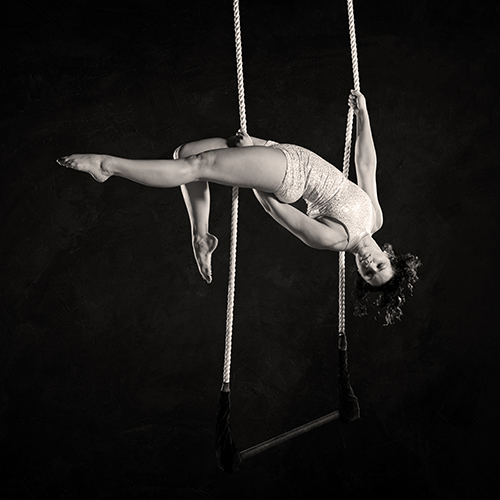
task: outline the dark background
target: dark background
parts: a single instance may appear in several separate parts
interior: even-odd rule
[[[362,407],[362,420],[348,426],[337,421],[246,461],[238,473],[229,477],[217,469],[214,457],[214,425],[222,374],[231,189],[214,185],[211,228],[221,241],[213,260],[214,283],[203,283],[192,257],[188,221],[179,190],[150,189],[116,177],[100,185],[87,176],[58,167],[55,158],[77,152],[97,152],[135,158],[159,158],[190,139],[231,135],[239,128],[231,2],[128,0],[55,1],[25,0],[2,7],[1,122],[1,348],[1,494],[7,499],[192,499],[343,498],[470,499],[495,497],[498,490],[498,282],[499,9],[496,3],[476,1],[357,1],[355,6],[362,91],[367,95],[379,163],[378,183],[386,223],[376,239],[422,257],[421,279],[400,323],[389,328],[369,317],[355,319],[349,299],[347,324],[352,382]],[[249,191],[241,192],[232,378],[232,431],[241,450],[336,409],[337,256],[309,249],[269,218]],[[241,1],[248,125],[251,135],[304,145],[341,167],[348,94],[352,84],[345,1]]]

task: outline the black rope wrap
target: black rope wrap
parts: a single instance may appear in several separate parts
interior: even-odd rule
[[[348,367],[347,343],[345,340],[345,334],[341,333],[339,339],[339,406],[340,420],[346,423],[352,422],[360,418],[360,409],[357,397],[355,395],[350,383],[350,379]],[[343,337],[345,341],[341,341]]]
[[[224,384],[220,394],[219,407],[216,425],[216,431],[215,435],[216,445],[216,456],[219,467],[226,473],[236,472],[240,467],[242,460],[239,452],[231,437],[230,426],[230,407],[231,409],[229,384]]]

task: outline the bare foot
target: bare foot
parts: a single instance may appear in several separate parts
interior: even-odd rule
[[[213,235],[207,232],[202,238],[193,238],[193,248],[199,271],[203,278],[208,283],[212,283],[212,276],[211,257],[218,244],[218,239]]]
[[[59,164],[65,167],[88,173],[98,182],[105,182],[111,175],[111,173],[107,172],[104,167],[104,156],[96,154],[73,154],[73,155],[62,157],[56,160]]]

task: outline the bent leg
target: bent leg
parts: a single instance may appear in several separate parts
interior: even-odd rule
[[[210,195],[209,186],[207,181],[193,182],[180,186],[182,194],[190,220],[193,237],[197,235],[205,235],[208,231],[210,204]],[[185,144],[176,149],[174,153],[174,159],[186,158],[193,155],[199,154],[205,151],[215,149],[222,149],[227,147],[227,139],[217,138],[206,139]]]
[[[192,244],[194,256],[200,273],[207,283],[211,283],[212,279],[212,270],[211,263],[212,255],[218,244],[217,238],[209,232],[210,196],[209,184],[205,181],[198,181],[179,186],[186,206],[190,222],[192,238]],[[220,148],[226,145],[226,139],[212,139],[188,143],[181,146],[174,152],[174,159],[185,158],[193,154],[197,154],[208,149]]]

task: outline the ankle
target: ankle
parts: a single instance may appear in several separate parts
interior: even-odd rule
[[[197,230],[192,233],[192,239],[194,244],[198,244],[207,238],[210,234],[208,231],[202,232],[198,230]]]
[[[203,253],[207,252],[209,253],[213,252],[218,245],[218,241],[217,237],[207,231],[205,234],[201,235],[199,234],[193,237],[193,247],[195,252],[199,252]]]
[[[115,159],[113,156],[107,155],[100,155],[101,157],[101,169],[103,173],[110,176],[114,174],[114,169]]]

